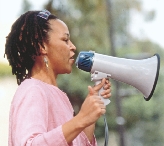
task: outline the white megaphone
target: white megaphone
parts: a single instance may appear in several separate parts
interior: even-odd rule
[[[160,65],[160,58],[158,54],[155,54],[153,57],[145,59],[139,60],[120,58],[104,55],[96,53],[92,51],[87,52],[83,51],[85,52],[80,52],[77,58],[75,63],[78,68],[80,69],[91,73],[91,80],[95,82],[95,84],[97,84],[101,82],[102,78],[109,78],[109,77],[115,80],[131,85],[137,89],[144,95],[144,98],[147,102],[151,98],[154,92],[157,82],[159,73]],[[109,104],[111,100],[102,98],[103,101],[105,105]],[[102,89],[98,92],[100,93],[103,89]]]

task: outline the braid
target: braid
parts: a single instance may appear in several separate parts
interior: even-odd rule
[[[48,16],[50,17],[46,20],[36,16],[41,11],[29,11],[19,17],[12,26],[11,31],[7,37],[6,38],[5,53],[9,62],[9,66],[10,64],[12,68],[12,74],[16,75],[17,82],[19,86],[23,80],[30,77],[30,73],[35,61],[35,56],[41,55],[40,54],[40,46],[44,47],[43,42],[47,42],[48,40],[48,36],[47,32],[51,29],[50,28],[48,20],[57,18],[56,16],[52,15]]]

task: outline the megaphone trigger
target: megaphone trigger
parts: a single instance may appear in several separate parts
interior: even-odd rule
[[[94,81],[96,86],[97,85],[100,83],[102,82],[100,81],[104,78],[108,78],[112,75],[108,74],[102,72],[96,71],[93,73],[91,73],[91,81]],[[100,96],[102,101],[103,101],[105,106],[109,104],[110,102],[110,100],[109,99],[105,99],[101,96],[101,92],[104,90],[103,87],[99,90],[99,96]]]
[[[91,73],[91,81],[95,81],[100,80],[103,78],[108,78],[112,76],[109,74],[98,71],[93,71],[95,72]]]

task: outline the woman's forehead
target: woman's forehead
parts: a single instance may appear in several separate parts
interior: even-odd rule
[[[53,32],[59,33],[63,33],[61,34],[69,36],[69,31],[67,25],[62,21],[58,19],[54,20],[50,20],[49,24],[50,22],[50,26]]]

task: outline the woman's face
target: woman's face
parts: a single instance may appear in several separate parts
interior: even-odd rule
[[[48,32],[49,38],[48,44],[47,42],[45,45],[45,47],[47,52],[47,56],[49,68],[53,69],[53,71],[56,75],[60,74],[69,73],[72,71],[72,66],[74,62],[74,61],[73,57],[75,53],[73,52],[77,49],[76,48],[70,40],[70,36],[68,28],[64,22],[58,19],[54,20],[51,20],[49,21],[51,30]]]

